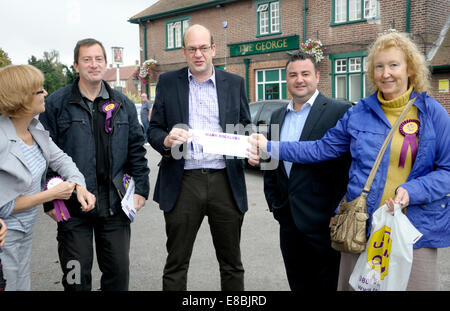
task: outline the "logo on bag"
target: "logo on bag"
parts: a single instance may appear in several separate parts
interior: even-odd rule
[[[372,234],[369,245],[368,252],[367,261],[370,267],[380,273],[381,281],[388,274],[389,262],[389,257],[390,257],[392,241],[390,237],[391,235],[391,228],[384,226],[382,228]]]

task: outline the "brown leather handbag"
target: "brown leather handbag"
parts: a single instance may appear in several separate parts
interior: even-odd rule
[[[362,192],[357,198],[350,202],[347,201],[346,196],[339,205],[338,211],[334,218],[330,231],[331,241],[331,245],[336,251],[351,253],[362,253],[365,249],[367,240],[366,229],[366,223],[369,216],[366,210],[366,200],[375,176],[382,158],[395,130],[396,130],[415,100],[415,97],[409,101],[387,136],[378,154]]]

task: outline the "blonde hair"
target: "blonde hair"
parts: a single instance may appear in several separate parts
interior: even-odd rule
[[[33,97],[33,93],[39,90],[42,86],[44,82],[44,76],[42,72],[34,66],[28,65],[10,65],[0,69],[0,113],[11,117],[15,117],[30,113],[30,107]]]
[[[408,73],[410,74],[409,81],[410,85],[412,85],[415,91],[419,93],[427,91],[430,87],[430,74],[424,55],[419,50],[417,46],[406,34],[395,32],[389,32],[379,36],[369,49],[368,62],[367,64],[368,68],[367,77],[371,86],[374,91],[377,91],[378,89],[374,81],[374,57],[377,52],[394,47],[399,49],[404,53],[406,60]]]

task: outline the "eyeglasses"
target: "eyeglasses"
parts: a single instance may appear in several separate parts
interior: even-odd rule
[[[203,46],[198,48],[190,47],[186,48],[186,50],[189,54],[194,55],[198,49],[199,51],[200,49],[201,54],[202,52],[203,54],[208,52],[211,47],[212,46]]]
[[[88,57],[82,57],[81,60],[81,62],[86,63],[91,63],[94,59],[95,61],[95,62],[99,63],[103,63],[105,62],[105,58],[103,57],[94,57],[96,58]]]
[[[42,89],[36,92],[31,93],[34,95],[36,95],[43,94],[45,91],[43,88]]]

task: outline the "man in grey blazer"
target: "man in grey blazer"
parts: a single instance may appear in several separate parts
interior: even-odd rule
[[[240,159],[226,159],[221,155],[215,155],[194,151],[191,144],[186,143],[189,136],[188,128],[219,132],[225,131],[227,126],[240,124],[244,127],[251,122],[243,78],[214,68],[212,62],[216,48],[209,30],[200,25],[191,25],[184,34],[183,43],[183,51],[188,67],[162,74],[159,78],[149,129],[147,133],[150,145],[162,155],[153,198],[164,212],[166,227],[168,253],[163,276],[163,290],[186,290],[188,266],[197,232],[205,216],[207,215],[220,269],[222,290],[230,290],[239,291],[244,289],[244,269],[241,261],[240,244],[241,227],[244,214],[247,210],[247,198],[243,165]]]
[[[334,210],[345,193],[348,180],[348,171],[351,157],[343,157],[330,161],[307,165],[281,161],[275,170],[264,171],[264,191],[269,208],[280,225],[280,245],[291,291],[324,290],[336,290],[340,258],[339,253],[332,249],[329,234],[329,223]],[[289,107],[276,110],[272,115],[268,139],[285,141],[314,140],[320,139],[328,129],[333,127],[351,105],[325,97],[317,89],[320,75],[314,58],[308,54],[299,52],[290,56],[286,66],[287,88],[292,97]],[[280,127],[280,137],[273,137],[271,129],[275,125]]]

